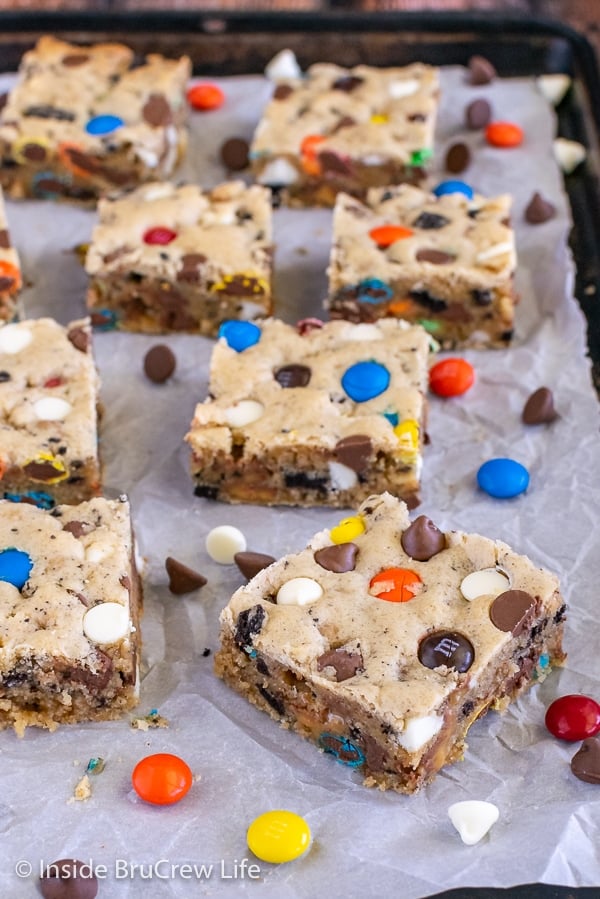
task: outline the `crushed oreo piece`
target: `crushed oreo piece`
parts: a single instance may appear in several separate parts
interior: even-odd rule
[[[419,215],[412,223],[412,227],[419,228],[425,230],[436,230],[444,227],[451,221],[446,217],[439,214],[426,211],[422,211]]]
[[[71,122],[75,120],[76,116],[73,112],[49,105],[48,103],[41,105],[33,105],[26,108],[23,112],[23,116],[28,117],[33,117],[47,119],[53,119],[59,121],[66,121]]]
[[[254,636],[260,632],[265,621],[266,615],[264,607],[259,603],[250,608],[243,610],[238,616],[234,638],[237,645],[241,648],[252,644]]]

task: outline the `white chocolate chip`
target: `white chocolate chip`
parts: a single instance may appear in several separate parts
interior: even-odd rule
[[[358,475],[353,469],[339,462],[331,461],[329,464],[329,470],[332,487],[338,490],[347,490],[353,488],[358,483]]]
[[[483,250],[476,255],[476,262],[479,263],[483,262],[501,255],[512,253],[513,249],[513,244],[509,241],[505,241],[491,246],[484,250]]]
[[[43,421],[56,421],[63,420],[72,409],[72,405],[66,400],[56,397],[45,397],[33,403],[33,411],[38,420]]]
[[[415,79],[404,79],[391,82],[388,87],[388,94],[394,99],[398,99],[409,96],[415,93],[419,90],[420,83]]]
[[[398,741],[403,748],[408,752],[416,752],[424,746],[438,733],[442,726],[443,722],[443,717],[435,715],[426,716],[410,719],[406,724],[404,730],[398,737]]]
[[[491,596],[496,597],[510,588],[510,581],[507,575],[496,568],[485,568],[467,575],[461,582],[460,589],[463,596],[467,601],[472,601],[482,596]]]
[[[29,345],[32,340],[32,335],[29,329],[18,324],[7,324],[0,328],[0,353],[16,354]]]
[[[211,558],[219,564],[232,564],[236,553],[245,551],[247,547],[246,539],[244,535],[238,528],[228,525],[214,527],[208,534],[205,543],[206,550]]]
[[[571,78],[567,75],[563,73],[552,73],[540,76],[536,80],[537,86],[545,98],[552,104],[556,106],[560,103],[571,85]]]
[[[299,78],[302,76],[302,71],[299,65],[296,57],[292,50],[287,48],[278,52],[270,61],[266,66],[264,72],[266,77],[272,81],[276,81]]]
[[[369,154],[365,154],[360,160],[362,164],[369,166],[378,166],[385,162],[385,158],[381,154],[371,153]]]
[[[143,193],[144,200],[151,201],[167,198],[173,196],[176,187],[171,182],[153,182],[145,187]]]
[[[448,814],[452,823],[466,845],[474,845],[482,839],[499,818],[499,810],[493,803],[479,800],[466,800],[452,804],[448,809]]]
[[[553,149],[555,158],[564,173],[569,174],[586,158],[586,149],[581,143],[563,138],[556,138],[553,143]]]
[[[383,339],[383,335],[380,329],[374,323],[357,323],[359,324],[349,325],[340,337],[347,341],[356,341],[361,342],[366,341],[379,340]]]
[[[317,601],[323,594],[323,590],[318,582],[308,577],[296,577],[283,584],[278,591],[276,600],[278,605],[290,605],[305,606]]]
[[[250,424],[261,418],[264,412],[264,407],[260,402],[252,400],[243,400],[234,405],[224,410],[224,415],[228,425],[233,428],[240,427]]]
[[[106,541],[94,541],[87,546],[85,552],[86,560],[91,563],[96,564],[107,558],[113,552],[113,547]]]
[[[126,608],[118,603],[106,602],[97,605],[88,610],[83,617],[83,631],[89,640],[98,644],[108,644],[117,642],[127,636],[131,629],[129,617]]]
[[[294,184],[298,179],[298,171],[288,160],[280,158],[275,158],[267,164],[260,174],[257,179],[260,184],[276,186]]]

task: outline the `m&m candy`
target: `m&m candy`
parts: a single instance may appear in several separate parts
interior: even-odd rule
[[[140,798],[149,803],[157,805],[168,805],[180,801],[187,793],[192,786],[193,778],[192,772],[187,763],[178,756],[168,753],[158,753],[144,758],[136,765],[132,774],[132,780],[133,788]]]
[[[275,810],[265,813],[256,818],[249,827],[247,833],[247,844],[252,853],[263,861],[276,864],[292,861],[304,854],[310,843],[311,833],[308,823],[300,816],[293,812],[285,810]]]
[[[259,327],[251,322],[233,320],[229,320],[222,323],[217,334],[219,338],[224,338],[230,348],[237,352],[241,352],[259,342],[261,335],[261,331]]]
[[[0,581],[8,582],[14,586],[20,591],[28,579],[33,563],[30,557],[26,552],[13,548],[8,548],[0,551]]]
[[[517,125],[513,123],[504,121],[497,121],[491,123],[486,127],[485,134],[486,139],[489,144],[495,147],[502,148],[511,148],[519,146],[523,142],[524,136],[522,129]]]
[[[458,180],[446,180],[439,183],[433,190],[434,195],[439,197],[451,194],[458,193],[462,194],[469,200],[473,199],[474,193],[473,189],[467,184],[465,182]]]
[[[478,486],[489,495],[495,498],[512,498],[524,492],[529,484],[529,473],[525,467],[516,461],[509,458],[497,458],[486,461],[478,470],[477,477]]]
[[[433,365],[429,373],[429,385],[432,392],[443,397],[461,396],[471,388],[475,380],[475,372],[473,366],[463,358],[446,358]]]
[[[189,104],[195,111],[209,111],[217,109],[222,106],[225,100],[225,96],[220,87],[213,83],[206,82],[194,85],[189,88],[186,95]]]
[[[412,570],[401,568],[390,568],[381,571],[370,580],[370,593],[379,599],[392,602],[404,603],[414,599],[421,588],[422,582],[420,576]]]
[[[587,695],[570,694],[557,699],[548,707],[545,717],[545,723],[547,728],[553,736],[568,741],[574,741],[583,740],[594,736],[600,732],[600,704]]]
[[[177,238],[177,233],[168,227],[162,226],[158,226],[147,229],[143,236],[143,240],[146,244],[153,245],[167,245]]]
[[[358,403],[365,402],[378,396],[388,388],[390,381],[390,374],[387,368],[378,362],[371,360],[356,363],[348,368],[342,377],[341,382],[343,388],[349,398]]]

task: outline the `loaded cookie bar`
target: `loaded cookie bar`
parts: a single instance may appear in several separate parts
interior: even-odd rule
[[[139,64],[131,49],[116,42],[81,47],[46,35],[23,58],[15,86],[9,93],[0,115],[0,182],[9,196],[61,199],[90,204],[100,195],[116,189],[130,188],[150,179],[169,176],[185,150],[187,105],[185,101],[185,87],[192,69],[187,56],[173,61],[152,53]]]
[[[295,327],[271,318],[258,325],[247,322],[225,322],[211,359],[208,399],[197,405],[187,440],[191,447],[191,470],[198,495],[232,502],[350,507],[374,492],[388,489],[414,506],[419,502],[428,366],[429,338],[423,329],[391,318],[370,324],[305,320]]]
[[[405,505],[386,493],[366,499],[356,515],[316,535],[305,550],[271,564],[235,593],[221,615],[221,648],[215,659],[216,671],[226,683],[286,727],[314,741],[320,749],[361,772],[365,785],[411,793],[431,780],[443,766],[463,757],[469,727],[489,709],[501,709],[565,659],[561,646],[565,609],[556,577],[499,541],[457,531],[444,532],[423,515],[410,522]]]
[[[388,188],[370,190],[365,203],[345,194],[338,196],[334,214],[333,239],[329,268],[329,308],[331,317],[360,321],[373,321],[381,317],[394,316],[422,324],[444,348],[460,345],[504,347],[511,341],[516,297],[513,283],[516,259],[514,234],[509,223],[511,197],[504,195],[491,199],[457,192],[428,193],[409,184]]]
[[[185,332],[215,336],[219,326],[226,319],[250,319],[271,313],[272,243],[270,192],[261,186],[246,187],[241,180],[222,184],[207,192],[192,184],[178,186],[165,182],[153,182],[119,198],[101,200],[99,204],[99,222],[94,230],[86,261],[86,269],[90,277],[88,304],[94,324],[148,333]]]
[[[57,502],[76,503],[99,494],[101,473],[98,451],[98,377],[93,357],[89,320],[75,321],[65,328],[52,319],[44,318],[3,325],[0,329],[0,497],[14,501],[23,501],[51,509]]]
[[[20,261],[16,250],[12,244],[7,222],[3,193],[0,188],[0,322],[11,321],[16,315],[16,297],[22,285]]]
[[[96,498],[76,506],[58,506],[51,512],[27,505],[0,501],[0,727],[12,726],[20,736],[30,724],[54,730],[59,724],[116,718],[137,703],[138,687],[139,616],[142,602],[141,583],[135,567],[129,505],[125,496],[116,501]]]
[[[255,132],[250,151],[252,173],[259,182],[282,190],[282,198],[294,206],[332,206],[339,190],[363,197],[369,187],[406,182],[418,182],[424,175],[424,167],[432,155],[439,86],[438,69],[418,63],[398,68],[377,68],[362,65],[347,69],[331,64],[320,63],[310,67],[303,78],[287,78],[280,80]]]

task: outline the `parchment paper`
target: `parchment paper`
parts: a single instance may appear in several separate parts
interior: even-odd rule
[[[569,610],[566,638],[569,662],[501,715],[492,712],[471,728],[466,760],[445,769],[432,784],[413,798],[364,789],[359,776],[246,704],[211,674],[220,610],[243,579],[235,566],[218,566],[204,550],[205,534],[217,524],[235,524],[247,534],[249,548],[277,556],[301,549],[316,530],[332,526],[345,514],[338,511],[231,506],[194,497],[183,440],[197,401],[205,397],[211,340],[197,337],[155,337],[101,332],[94,338],[105,409],[101,437],[107,495],[129,492],[144,570],[143,675],[139,716],[156,709],[171,722],[167,729],[133,730],[129,720],[60,728],[55,734],[31,729],[21,741],[11,732],[0,733],[0,896],[35,897],[40,866],[67,856],[91,863],[100,879],[100,897],[256,896],[283,899],[328,895],[349,897],[391,895],[414,899],[448,888],[538,881],[578,886],[600,884],[598,848],[600,792],[572,776],[568,762],[580,744],[559,743],[544,729],[544,710],[556,696],[582,692],[600,698],[597,610],[600,560],[596,530],[600,500],[598,407],[585,354],[585,324],[572,294],[573,269],[566,243],[569,227],[568,204],[551,150],[556,118],[532,80],[509,80],[478,88],[466,86],[462,69],[444,70],[437,158],[459,136],[473,146],[474,161],[463,177],[484,194],[512,192],[519,254],[517,336],[511,350],[463,353],[477,369],[477,383],[465,397],[445,401],[432,397],[421,511],[443,529],[458,528],[500,538],[560,575]],[[71,249],[89,238],[96,214],[47,202],[8,203],[9,220],[30,286],[22,295],[25,315],[51,314],[64,323],[83,314],[86,277]],[[330,212],[275,211],[278,314],[288,321],[321,313],[330,235]],[[249,136],[272,87],[259,77],[221,79],[228,101],[220,111],[193,115],[189,161],[178,174],[209,186],[225,178],[217,153],[225,136]],[[314,840],[307,855],[281,867],[260,863],[258,880],[250,879],[241,859],[258,864],[245,845],[246,828],[258,814],[277,807],[293,810],[308,820]],[[183,756],[198,778],[185,800],[171,807],[151,807],[134,796],[129,778],[137,760],[156,751]],[[518,121],[527,132],[524,147],[504,151],[486,147],[480,132],[464,132],[465,103],[481,95],[490,98],[496,118]],[[508,455],[528,466],[532,481],[526,494],[513,500],[494,500],[476,489],[475,473],[483,460]],[[447,817],[447,806],[462,799],[486,799],[498,805],[501,818],[480,844],[465,847]],[[552,426],[524,427],[519,417],[528,394],[541,385],[552,387],[560,417]],[[181,599],[170,594],[163,562],[169,554],[204,573],[209,582],[202,590]],[[156,342],[168,342],[177,355],[177,373],[167,385],[152,385],[141,371],[144,352]],[[559,209],[556,219],[536,227],[524,223],[523,211],[534,190],[540,190]],[[71,797],[90,757],[105,758],[105,772],[91,778],[92,798],[76,803]],[[189,873],[181,864],[205,866]]]

